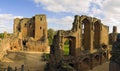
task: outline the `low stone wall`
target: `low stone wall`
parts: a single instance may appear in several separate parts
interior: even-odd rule
[[[27,50],[30,51],[36,51],[45,52],[49,52],[50,49],[48,45],[44,43],[40,42],[34,42],[30,41],[32,42],[27,42],[26,45]]]
[[[9,50],[10,46],[10,45],[9,41],[10,43],[9,39],[2,39],[0,42],[0,60],[2,60],[2,58],[6,55],[8,50]]]

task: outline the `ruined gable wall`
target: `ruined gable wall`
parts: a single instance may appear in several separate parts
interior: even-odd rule
[[[101,44],[103,44],[103,43],[107,45],[108,45],[109,41],[109,36],[108,38],[109,34],[109,27],[104,25],[102,25],[101,36]]]

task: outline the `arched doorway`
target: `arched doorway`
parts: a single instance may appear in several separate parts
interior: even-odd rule
[[[92,43],[90,42],[93,42],[91,35],[92,35],[91,32],[92,34],[91,30],[93,30],[91,28],[92,26],[89,19],[86,17],[85,19],[84,16],[82,20],[81,18],[82,30],[82,37],[83,39],[82,40],[83,46],[85,50],[90,50],[92,45],[94,44]]]

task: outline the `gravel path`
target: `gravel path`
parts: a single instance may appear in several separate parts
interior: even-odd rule
[[[94,68],[92,69],[94,70],[88,70],[91,71],[109,71],[109,62],[107,62]]]

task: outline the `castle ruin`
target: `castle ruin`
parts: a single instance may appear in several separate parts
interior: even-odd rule
[[[12,43],[11,41],[11,45],[10,49],[13,50],[20,50],[35,51],[46,51],[46,50],[48,47],[47,31],[47,24],[46,15],[42,14],[40,15],[36,15],[31,18],[20,18],[22,19],[18,18],[15,18],[14,21],[14,25],[13,32],[14,30],[14,35],[16,38],[15,37]]]
[[[53,42],[50,48],[50,58],[47,64],[46,70],[49,71],[86,71],[90,69],[92,69],[96,66],[101,64],[109,60],[109,27],[105,25],[102,24],[100,20],[96,18],[90,17],[84,15],[80,16],[76,15],[74,20],[73,25],[71,30],[63,31],[65,30],[59,30],[55,36],[54,37]],[[64,45],[66,41],[69,41],[69,50],[68,55],[65,55],[64,52],[65,48]]]

